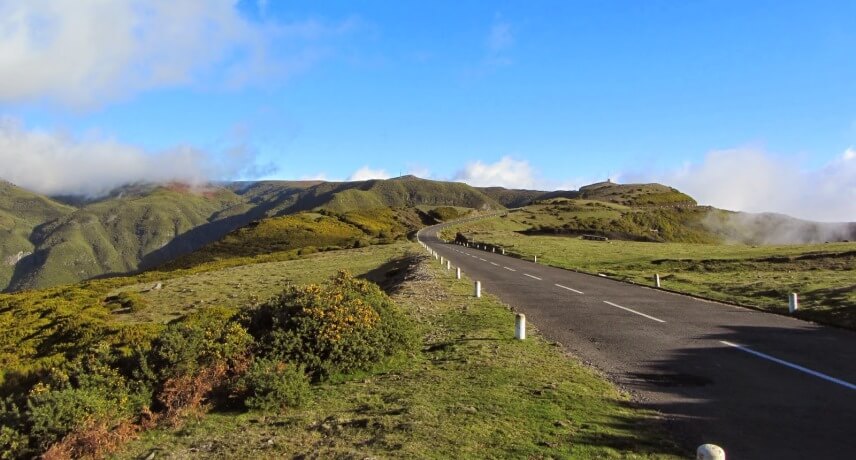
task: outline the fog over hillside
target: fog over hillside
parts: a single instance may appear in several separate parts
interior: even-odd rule
[[[696,198],[700,203],[730,210],[757,213],[775,212],[809,220],[827,222],[847,222],[856,221],[856,150],[850,148],[831,162],[814,168],[804,167],[797,159],[777,156],[756,148],[744,148],[710,152],[701,163],[689,163],[678,169],[659,173],[633,174],[622,176],[622,180],[636,180],[655,181],[673,186]],[[751,219],[746,215],[740,219]]]
[[[856,222],[842,223],[812,222],[793,218],[785,215],[772,213],[731,213],[711,212],[702,223],[713,233],[723,236],[727,242],[769,245],[786,244],[806,244],[856,240]]]

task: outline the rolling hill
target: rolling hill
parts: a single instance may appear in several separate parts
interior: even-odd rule
[[[699,205],[691,197],[665,185],[596,183],[574,191],[515,190],[498,187],[477,188],[461,183],[424,180],[410,175],[392,179],[351,182],[297,181],[238,182],[195,187],[179,184],[133,184],[120,188],[103,197],[45,197],[4,182],[0,186],[0,290],[13,291],[54,286],[111,274],[133,273],[174,261],[183,264],[237,255],[252,256],[270,248],[299,250],[307,239],[321,242],[319,249],[349,247],[399,239],[432,219],[444,220],[472,211],[523,207],[520,222],[528,233],[569,234],[594,233],[620,239],[689,242],[797,243],[856,240],[856,226],[807,222],[785,216],[733,213]],[[303,229],[310,220],[313,228],[330,229],[330,233],[307,235]],[[197,255],[181,257],[203,248]]]
[[[502,204],[467,184],[433,181],[406,176],[394,179],[351,182],[290,181],[262,181],[191,187],[180,184],[135,184],[120,188],[101,198],[60,197],[56,200],[4,183],[0,192],[0,256],[4,263],[0,272],[0,289],[14,291],[60,285],[109,274],[129,273],[163,264],[218,240],[235,230],[265,218],[284,216],[306,211],[324,211],[351,230],[345,238],[331,241],[329,245],[337,247],[357,241],[368,242],[379,239],[400,238],[415,228],[413,222],[421,222],[416,211],[401,211],[419,206],[452,206],[476,209],[503,209]],[[387,221],[393,214],[399,222],[384,229],[382,234],[371,229],[374,217]],[[358,212],[395,209],[389,216],[361,216]],[[286,239],[278,247],[295,246]],[[237,250],[234,244],[229,250]]]

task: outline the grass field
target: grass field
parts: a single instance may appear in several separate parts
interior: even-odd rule
[[[680,458],[687,456],[658,428],[656,417],[632,407],[627,398],[602,377],[567,356],[533,332],[525,343],[513,340],[513,313],[493,297],[471,298],[469,282],[457,280],[424,259],[392,296],[417,321],[422,343],[420,352],[385,363],[375,372],[338,378],[313,387],[311,403],[307,407],[276,414],[245,412],[211,413],[179,430],[162,429],[146,432],[115,458],[145,458],[154,451],[157,458],[269,458],[273,457],[330,458]],[[324,253],[307,259],[211,272],[171,281],[151,303],[182,305],[182,300],[172,299],[188,286],[218,286],[230,291],[229,283],[241,283],[245,291],[264,294],[286,279],[296,282],[322,281],[338,266],[358,272],[404,253],[402,244],[382,247]],[[385,279],[384,273],[401,273],[404,267],[398,264],[373,273],[374,278]]]
[[[508,217],[497,217],[464,224],[445,230],[444,235],[451,239],[458,231],[477,241],[492,243],[506,248],[510,253],[527,257],[537,256],[545,264],[593,273],[602,273],[619,279],[651,285],[655,273],[660,274],[664,288],[714,299],[747,305],[778,313],[787,313],[787,293],[799,292],[801,303],[800,318],[856,329],[856,243],[839,243],[803,245],[757,246],[733,244],[654,243],[625,241],[595,242],[567,236],[524,235],[518,232],[531,228],[529,213],[513,213]]]
[[[140,293],[148,307],[140,311],[117,313],[114,318],[121,321],[140,323],[161,323],[179,318],[197,310],[213,305],[236,308],[263,300],[281,292],[287,284],[302,284],[327,279],[345,265],[354,275],[363,275],[390,260],[402,257],[407,250],[412,247],[411,243],[401,242],[396,244],[372,246],[364,248],[316,253],[294,260],[254,263],[225,268],[218,270],[188,274],[159,281],[150,281],[122,286],[110,291],[110,296],[125,292]],[[161,281],[161,289],[154,290],[150,287]]]

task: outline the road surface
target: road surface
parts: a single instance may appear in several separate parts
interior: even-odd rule
[[[606,373],[644,407],[656,410],[664,415],[670,428],[689,449],[706,442],[724,447],[729,459],[856,459],[856,333],[758,311],[698,299],[547,266],[473,248],[444,243],[436,237],[443,225],[424,228],[417,236],[471,279],[481,281],[483,291],[496,295],[519,312],[548,339],[560,342],[567,350]]]

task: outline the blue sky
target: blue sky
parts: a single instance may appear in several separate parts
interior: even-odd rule
[[[856,35],[854,2],[709,1],[367,2],[220,1],[118,2],[109,7],[83,2],[0,2],[0,92],[0,154],[7,166],[0,166],[0,176],[42,191],[79,190],[133,178],[169,178],[173,158],[186,167],[175,174],[220,178],[354,178],[395,176],[402,173],[512,187],[571,188],[610,176],[618,180],[660,180],[696,194],[702,201],[734,209],[777,211],[826,220],[856,220],[856,154]],[[103,169],[69,178],[66,161]],[[804,189],[819,181],[826,185],[823,193],[782,193],[784,187]],[[53,165],[64,166],[41,181],[35,176]]]

